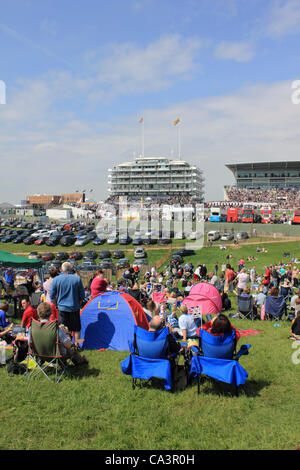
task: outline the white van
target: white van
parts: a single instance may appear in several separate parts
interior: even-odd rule
[[[219,239],[220,239],[220,232],[218,231],[212,231],[208,232],[207,236],[207,240],[210,241],[215,241]]]

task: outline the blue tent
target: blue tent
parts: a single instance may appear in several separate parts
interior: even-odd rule
[[[129,349],[129,341],[133,341],[134,331],[134,325],[140,326],[141,328],[148,329],[149,325],[147,317],[141,305],[132,297],[128,294],[117,291],[111,291],[99,295],[90,300],[81,311],[81,336],[84,340],[81,346],[85,349],[107,349],[124,351]]]

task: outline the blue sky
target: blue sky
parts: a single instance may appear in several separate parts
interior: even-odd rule
[[[223,184],[231,184],[234,180],[224,164],[245,161],[299,160],[300,131],[299,120],[300,107],[291,102],[291,84],[300,78],[300,57],[298,51],[300,28],[300,0],[113,0],[109,2],[102,0],[12,0],[2,6],[0,21],[0,79],[6,83],[6,105],[0,104],[0,153],[3,171],[11,176],[0,185],[0,200],[18,203],[31,193],[62,193],[92,187],[97,201],[107,197],[107,168],[130,159],[141,152],[141,127],[137,121],[144,116],[146,156],[162,156],[177,158],[177,131],[171,123],[180,116],[181,148],[182,158],[200,167],[205,174],[207,200],[223,199]]]

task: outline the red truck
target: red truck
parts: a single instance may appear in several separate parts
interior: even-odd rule
[[[300,210],[295,210],[297,211],[294,211],[292,220],[292,224],[300,224]]]

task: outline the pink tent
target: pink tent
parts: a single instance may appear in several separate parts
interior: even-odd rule
[[[216,314],[222,312],[222,300],[220,294],[216,288],[212,285],[208,283],[201,282],[196,284],[192,287],[188,296],[183,300],[182,304],[187,305],[188,309],[190,308],[199,307],[201,314],[205,315],[208,314]]]

